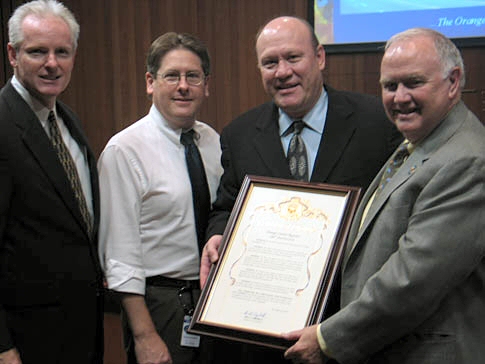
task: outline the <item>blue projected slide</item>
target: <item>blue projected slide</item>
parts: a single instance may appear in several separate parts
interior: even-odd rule
[[[384,42],[391,36],[396,33],[412,27],[425,27],[434,29],[451,38],[485,37],[485,0],[347,0],[315,0],[314,7],[314,20],[315,30],[322,44],[355,44]]]
[[[448,9],[458,8],[484,6],[484,0],[463,0],[459,1],[455,0],[425,0],[417,1],[395,0],[370,0],[366,1],[350,0],[341,0],[340,3],[341,14],[381,13],[386,12],[406,11],[413,10]]]

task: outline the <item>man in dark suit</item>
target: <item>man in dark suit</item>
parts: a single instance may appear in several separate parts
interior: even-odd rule
[[[357,186],[366,189],[379,169],[402,139],[395,127],[388,121],[381,104],[377,97],[336,90],[324,84],[322,75],[325,65],[325,54],[310,25],[304,20],[292,17],[280,17],[272,20],[264,26],[257,36],[256,51],[264,88],[273,100],[241,115],[224,129],[221,136],[222,162],[224,169],[208,230],[209,239],[204,249],[201,265],[201,283],[204,284],[211,265],[218,259],[217,249],[220,244],[225,226],[244,178],[246,174],[293,179],[287,160],[287,150],[292,138],[291,126],[294,121],[303,120],[306,124],[300,134],[306,146],[309,181]],[[250,350],[244,350],[240,356],[232,354],[227,360],[235,362],[275,362],[283,360],[283,353],[254,347]],[[328,309],[328,314],[335,310],[338,303],[333,301]]]
[[[8,57],[15,74],[0,91],[0,346],[0,363],[14,364],[23,363],[101,363],[103,354],[102,341],[102,277],[97,258],[96,244],[99,194],[95,159],[81,130],[79,120],[69,108],[57,100],[57,96],[68,86],[75,57],[79,27],[72,13],[59,2],[48,0],[27,3],[17,8],[9,21]]]
[[[381,66],[381,81],[383,102],[389,117],[410,143],[404,143],[372,182],[359,207],[349,235],[349,241],[342,268],[341,310],[320,324],[285,336],[291,340],[300,339],[285,355],[299,363],[324,363],[331,357],[342,363],[457,364],[482,363],[485,357],[485,233],[485,128],[461,100],[461,89],[464,85],[464,67],[460,52],[450,40],[434,30],[417,28],[393,36],[387,43]]]

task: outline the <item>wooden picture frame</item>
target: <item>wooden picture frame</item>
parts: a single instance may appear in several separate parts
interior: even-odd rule
[[[246,176],[227,225],[219,252],[219,261],[212,268],[198,303],[189,329],[190,333],[207,335],[284,349],[292,344],[281,338],[280,334],[320,322],[324,314],[331,288],[343,256],[345,243],[360,195],[360,188],[336,185],[302,182],[266,177]]]

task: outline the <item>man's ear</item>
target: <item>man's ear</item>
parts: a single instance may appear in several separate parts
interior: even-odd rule
[[[210,76],[206,76],[204,87],[204,93],[205,97],[209,97],[209,86]]]
[[[17,65],[17,52],[15,48],[13,47],[11,43],[8,43],[7,46],[7,50],[8,54],[9,62],[14,69]]]
[[[153,93],[153,84],[155,80],[153,76],[150,72],[146,72],[145,76],[146,82],[146,91],[147,95],[151,96]]]
[[[462,70],[458,67],[454,67],[456,68],[453,68],[448,77],[449,82],[450,81],[451,85],[450,90],[449,92],[451,97],[454,97],[460,90],[460,81],[463,76]]]
[[[316,54],[318,61],[320,71],[322,71],[325,69],[326,61],[326,56],[325,51],[323,47],[323,45],[319,44],[316,50]]]

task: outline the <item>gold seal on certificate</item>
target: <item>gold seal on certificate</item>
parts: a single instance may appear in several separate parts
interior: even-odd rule
[[[279,337],[281,333],[303,328],[319,321],[323,314],[330,289],[343,252],[343,246],[360,191],[358,188],[283,180],[263,177],[247,176],[243,184],[224,235],[219,262],[212,270],[196,310],[190,331],[196,333],[222,337],[276,347],[284,348],[287,344]]]

